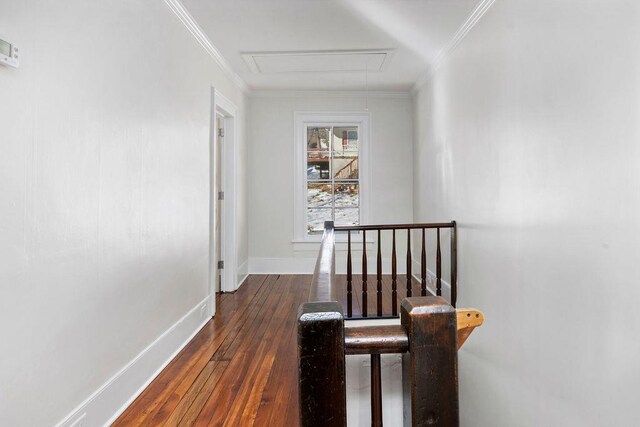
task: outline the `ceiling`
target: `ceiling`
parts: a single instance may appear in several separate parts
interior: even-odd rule
[[[409,91],[434,61],[438,53],[452,38],[478,5],[479,0],[182,0],[185,6],[237,74],[254,90],[364,90]]]

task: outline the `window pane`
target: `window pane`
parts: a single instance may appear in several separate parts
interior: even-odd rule
[[[354,126],[349,127],[333,127],[332,143],[333,149],[336,153],[339,152],[353,151],[357,152],[359,147],[358,140],[358,128]]]
[[[307,152],[307,180],[316,179],[330,179],[330,154],[327,152]]]
[[[328,208],[307,208],[307,233],[322,233],[324,229],[324,221],[332,221],[332,209]]]
[[[335,208],[335,226],[340,226],[359,225],[359,208]]]
[[[336,182],[335,187],[335,207],[359,207],[359,184],[350,182],[346,183],[342,183]]]
[[[312,183],[308,183],[307,200],[307,205],[310,207],[332,207],[332,186],[330,182],[326,183]]]
[[[307,233],[312,234],[322,234],[324,227],[324,222],[333,220],[338,225],[356,225],[360,224],[359,169],[359,133],[358,126],[339,125],[335,126],[324,126],[306,125],[307,144],[306,148],[307,164]]]
[[[330,135],[330,128],[318,127],[307,127],[307,149],[309,152],[314,151],[330,151],[329,143]]]
[[[359,172],[358,167],[359,165],[358,152],[334,152],[333,162],[332,160],[334,177],[336,180],[341,179],[359,179]]]

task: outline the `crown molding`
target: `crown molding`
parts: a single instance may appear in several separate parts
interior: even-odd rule
[[[267,98],[290,97],[298,98],[312,96],[331,98],[354,97],[364,97],[368,95],[365,91],[342,91],[338,90],[320,91],[288,90],[257,90],[251,91],[248,85],[232,68],[228,62],[222,55],[185,7],[180,0],[164,0],[171,10],[205,50],[216,62],[233,82],[245,93],[254,98]],[[462,41],[469,32],[490,8],[496,0],[482,0],[456,32],[450,41],[441,49],[431,65],[427,70],[415,83],[410,92],[376,91],[369,91],[368,96],[372,98],[406,98],[416,94],[435,74],[440,66]]]
[[[382,98],[405,99],[411,98],[411,93],[402,91],[363,91],[317,90],[253,90],[247,95],[251,98],[307,98],[311,97],[320,98]]]
[[[411,90],[411,94],[414,95],[434,76],[438,69],[449,55],[453,52],[471,30],[490,8],[496,0],[481,0],[478,5],[456,32],[452,38],[439,52],[431,65],[428,69],[416,82]]]
[[[245,93],[249,92],[249,88],[245,81],[233,70],[227,61],[222,55],[185,7],[180,0],[164,0],[171,10],[205,50],[216,62],[230,79]]]

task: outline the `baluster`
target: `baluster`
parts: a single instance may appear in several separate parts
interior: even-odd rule
[[[397,272],[396,249],[396,231],[394,228],[392,231],[393,238],[392,245],[392,315],[396,317],[398,313],[397,306]]]
[[[441,296],[441,259],[440,236],[440,228],[437,228],[437,239],[436,268],[436,275],[437,279],[436,284],[436,295]]]
[[[450,252],[451,259],[451,263],[450,267],[451,271],[451,305],[456,308],[457,290],[457,225],[455,221],[452,221],[451,236],[451,248]]]
[[[425,234],[425,230],[426,229],[422,228],[422,240],[421,263],[421,296],[427,296],[426,281],[426,249]]]
[[[411,298],[412,294],[412,287],[411,280],[412,282],[411,269],[411,229],[407,229],[407,250],[406,267],[406,271],[407,287],[406,296]]]
[[[347,266],[347,317],[350,318],[352,317],[352,267],[351,244],[351,232],[349,229],[348,234],[348,243]]]
[[[378,230],[378,241],[377,264],[377,316],[382,317],[382,265],[381,242],[381,230]]]
[[[363,230],[363,246],[362,269],[362,316],[367,318],[367,267],[366,244],[366,230]]]
[[[381,359],[380,354],[371,354],[371,411],[372,427],[382,427],[382,403],[381,380]]]

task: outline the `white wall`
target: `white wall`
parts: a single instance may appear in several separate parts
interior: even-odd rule
[[[25,0],[0,2],[0,31],[22,50],[20,69],[0,68],[0,336],[2,340],[0,371],[0,426],[40,426],[56,424],[177,321],[202,302],[208,293],[208,149],[210,86],[214,86],[242,108],[243,94],[204,51],[163,1],[119,0],[100,2],[72,0],[62,3]],[[246,258],[246,229],[240,219],[240,252]],[[88,413],[88,426],[103,423]]]
[[[293,245],[293,218],[294,214],[293,179],[294,156],[293,151],[294,111],[344,112],[349,111],[364,112],[366,98],[360,93],[312,92],[283,92],[254,93],[248,102],[247,134],[249,151],[249,201],[249,248],[250,270],[257,272],[313,272],[319,244],[304,245]],[[370,184],[371,192],[370,215],[371,223],[394,223],[411,221],[413,215],[412,198],[412,108],[411,99],[403,94],[382,94],[370,93],[367,105],[371,116],[370,156],[372,180]]]
[[[588,426],[636,425],[640,378],[640,311],[636,310],[640,296],[640,240],[640,25],[640,5],[637,1],[498,0],[416,97],[416,134],[414,192],[416,221],[455,217],[459,224],[460,306],[474,306],[484,311],[487,323],[473,334],[460,353],[460,391],[462,423],[466,426]]]

